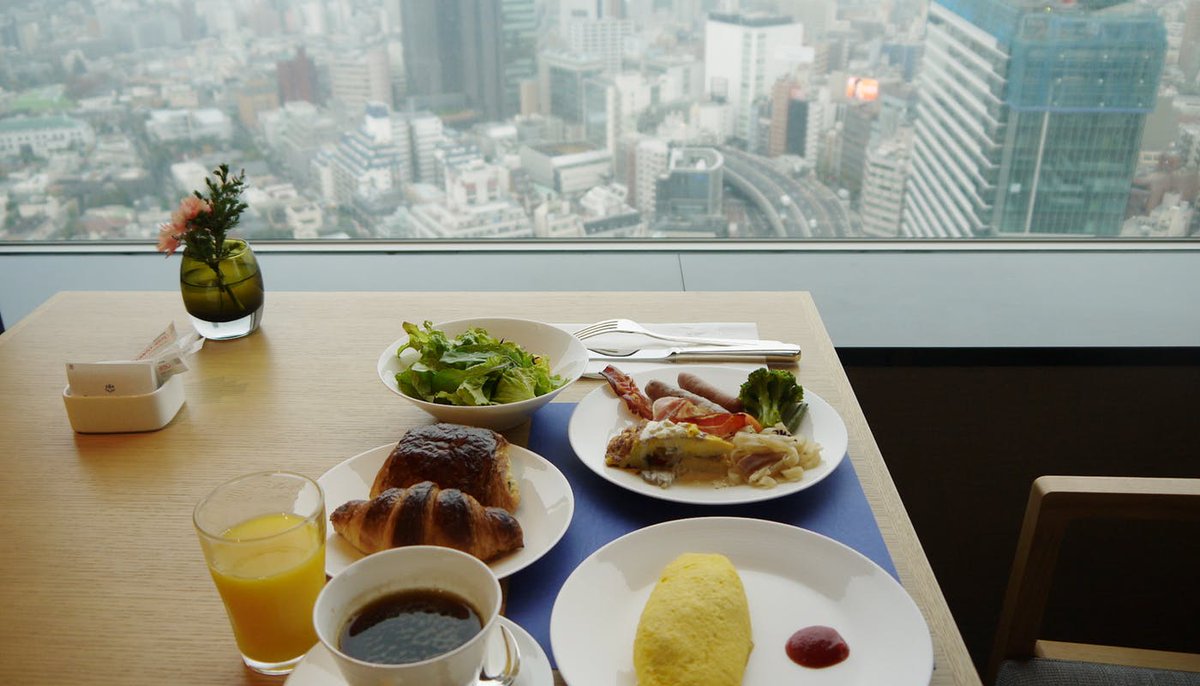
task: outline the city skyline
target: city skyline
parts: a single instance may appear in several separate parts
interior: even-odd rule
[[[935,3],[783,0],[773,2],[460,0],[432,3],[415,0],[29,0],[0,16],[0,241],[150,240],[178,200],[220,162],[247,169],[250,185],[245,233],[258,239],[825,239],[1047,237],[1188,237],[1200,234],[1200,59],[1185,37],[1200,35],[1200,0],[1109,1],[941,0]]]

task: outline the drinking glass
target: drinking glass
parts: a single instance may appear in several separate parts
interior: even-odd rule
[[[209,570],[226,608],[241,656],[248,667],[265,674],[288,674],[318,640],[311,620],[315,601],[325,582],[325,510],[323,493],[316,482],[300,474],[276,471],[246,474],[219,485],[199,502],[194,511],[194,522]]]

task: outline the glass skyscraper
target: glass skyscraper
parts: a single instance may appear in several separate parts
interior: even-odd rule
[[[1112,236],[1119,233],[1128,200],[1146,115],[1153,110],[1166,50],[1165,30],[1160,18],[1152,12],[1109,1],[937,0],[930,4],[924,58],[919,78],[920,101],[910,175],[905,198],[902,234],[914,237],[979,237],[1035,234]]]

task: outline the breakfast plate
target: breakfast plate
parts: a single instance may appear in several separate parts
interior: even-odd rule
[[[806,388],[803,393],[808,408],[798,431],[821,445],[821,461],[816,467],[806,470],[799,481],[782,481],[772,488],[758,488],[746,484],[720,488],[705,484],[676,483],[666,488],[644,481],[639,474],[606,465],[605,455],[609,439],[638,420],[606,383],[584,397],[578,404],[569,421],[568,436],[571,447],[582,462],[597,475],[623,488],[658,499],[695,504],[729,505],[774,499],[809,488],[827,477],[844,459],[848,445],[847,429],[840,416],[824,399]],[[713,366],[699,366],[675,364],[629,375],[643,392],[649,382],[656,379],[673,385],[677,385],[677,374],[690,371],[723,391],[736,394],[749,373],[745,369]]]
[[[500,617],[499,622],[508,628],[514,635],[520,654],[520,669],[512,686],[553,686],[554,682],[551,666],[547,655],[533,637],[520,626],[504,617]],[[305,656],[285,681],[286,686],[344,686],[346,683],[337,666],[333,656],[319,641]]]
[[[556,545],[568,528],[574,512],[574,494],[565,476],[550,462],[529,450],[510,444],[508,448],[512,472],[520,488],[521,501],[514,515],[520,524],[524,537],[524,547],[489,564],[497,577],[504,578],[533,563]],[[380,446],[350,458],[327,471],[317,480],[325,495],[326,521],[336,508],[351,500],[368,498],[370,489],[377,473],[395,446],[394,443]],[[330,576],[336,575],[363,555],[327,524],[326,573]]]
[[[750,611],[753,643],[743,682],[747,686],[801,683],[817,686],[840,684],[888,684],[892,686],[927,686],[933,670],[932,640],[926,622],[912,599],[894,578],[868,558],[841,543],[811,531],[775,522],[744,518],[716,517],[675,520],[634,531],[605,545],[583,561],[564,582],[554,604],[550,622],[550,641],[560,674],[572,686],[634,686],[633,644],[641,613],[664,567],[683,552],[723,553],[733,563],[744,585]],[[797,630],[814,625],[831,626],[843,636],[851,651],[844,662],[822,669],[809,669],[791,661],[784,650],[789,637]]]

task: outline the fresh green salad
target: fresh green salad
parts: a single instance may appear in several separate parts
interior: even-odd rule
[[[404,369],[396,374],[396,380],[402,392],[409,396],[436,403],[464,406],[481,406],[511,403],[530,399],[550,392],[562,386],[566,380],[551,373],[549,362],[545,357],[532,354],[514,342],[497,339],[481,328],[472,328],[452,339],[426,321],[421,327],[409,322],[402,324],[410,339],[396,351]]]

